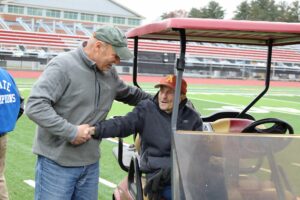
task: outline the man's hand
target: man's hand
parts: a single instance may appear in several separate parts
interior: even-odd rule
[[[89,128],[89,132],[92,138],[97,139],[101,139],[100,136],[100,134],[98,133],[96,133],[96,127],[94,126]]]
[[[95,126],[91,126],[93,127],[89,127],[88,132],[89,130],[89,133],[93,138],[95,134]]]
[[[87,124],[83,124],[76,127],[78,128],[75,139],[71,142],[71,144],[76,145],[77,145],[87,142],[91,137],[90,130],[89,132],[90,126]]]
[[[101,135],[98,131],[98,134],[96,131],[96,127],[94,126],[95,127],[90,127],[89,129],[90,135],[91,133],[92,138],[100,140],[98,139],[101,139]]]

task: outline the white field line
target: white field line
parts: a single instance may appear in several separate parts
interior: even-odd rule
[[[232,95],[248,97],[251,96],[257,96],[257,94],[251,94],[247,93],[243,94],[239,93],[222,93],[216,92],[212,93],[200,92],[189,92],[189,94],[193,94],[210,95]],[[282,102],[291,103],[300,104],[300,102],[291,101],[287,100],[284,100],[274,99],[267,96],[275,96],[273,95],[268,95],[263,98],[265,99],[269,99],[269,100]],[[205,101],[210,101],[216,103],[220,103],[210,100],[201,99],[190,97],[189,98],[189,99],[193,99]],[[300,96],[300,95],[286,95],[282,94],[279,96]],[[116,103],[124,104],[123,103],[118,101],[113,101]],[[226,103],[229,105],[235,105],[237,104],[232,104]]]
[[[24,180],[25,183],[34,188],[35,188],[35,181],[31,180]]]
[[[189,99],[193,99],[195,100],[208,102],[224,105],[235,106],[240,107],[241,105],[229,103],[222,102],[213,100],[202,99],[200,98],[189,97]],[[268,111],[271,112],[280,113],[292,115],[300,116],[300,114],[288,112],[289,111],[285,112],[286,111],[271,110],[273,111]],[[113,102],[120,103],[122,102],[115,101]],[[292,102],[295,103],[297,102]],[[279,99],[278,101],[280,101]],[[250,111],[251,113],[251,110]]]
[[[223,105],[238,106],[238,107],[241,106],[241,105],[229,103],[226,103],[218,101],[204,99],[198,98],[188,98],[191,99],[202,101],[210,102],[219,104]],[[277,111],[273,110],[269,112],[274,112],[287,114],[300,116],[300,114],[287,112],[281,111]]]
[[[289,103],[300,104],[300,102],[291,101],[287,100],[283,100],[275,99],[267,97],[264,97],[264,99],[268,99],[274,101],[284,102]]]
[[[266,172],[271,173],[271,170],[264,168],[260,168],[260,170]]]
[[[300,163],[290,163],[295,166],[300,167]]]
[[[99,183],[100,183],[107,186],[111,188],[116,188],[116,184],[113,183],[101,178],[99,178]],[[35,181],[33,180],[24,180],[25,183],[34,188],[35,188]]]
[[[116,139],[111,138],[107,138],[106,140],[111,142],[114,143],[118,144],[118,140]],[[128,144],[124,142],[123,141],[123,145],[128,147],[130,145]]]
[[[210,102],[224,105],[239,106],[241,105],[236,104],[226,103],[218,101],[203,99],[190,97],[188,98],[191,99],[202,101]]]
[[[190,89],[188,93],[188,94],[192,94],[211,95],[230,95],[243,96],[247,97],[248,96],[256,96],[259,94],[257,93],[240,93],[222,92],[205,92],[201,91],[199,92],[196,88],[195,90],[191,89]],[[291,101],[287,100],[283,100],[275,99],[270,98],[272,96],[287,96],[292,97],[300,96],[300,94],[269,94],[265,96],[264,99],[268,99],[276,101],[290,102],[293,103],[300,104],[300,102]],[[155,94],[157,91],[157,89],[147,89],[147,88],[143,90],[149,93]],[[20,87],[19,89],[20,91],[27,90],[32,88],[32,86],[28,87]],[[120,103],[122,102],[115,101],[115,102]],[[241,91],[244,92],[248,92],[246,91]],[[269,95],[270,97],[268,97]]]
[[[271,170],[269,169],[264,168],[260,168],[260,170],[266,172],[271,173]],[[298,167],[300,167],[300,163],[291,163],[291,165]]]
[[[116,188],[117,186],[117,185],[104,179],[100,178],[99,177],[99,182],[102,183],[102,184],[107,186],[111,188]]]
[[[257,96],[260,91],[253,91],[255,92],[248,90],[241,90],[240,92],[234,91],[225,90],[223,91],[220,90],[214,91],[211,92],[210,89],[202,90],[192,88],[188,90],[188,94],[192,94],[211,95],[228,95],[247,96]],[[289,94],[294,91],[289,91],[290,93],[269,93],[265,96],[291,96],[295,97],[300,96],[300,94],[296,93],[297,91],[293,94]],[[159,90],[150,88],[144,88],[143,90],[149,93],[152,93],[154,94]]]

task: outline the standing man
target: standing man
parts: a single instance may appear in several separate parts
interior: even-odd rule
[[[5,159],[7,144],[7,133],[13,130],[15,126],[17,119],[21,116],[23,112],[23,108],[21,104],[23,100],[20,95],[16,84],[15,82],[8,72],[0,67],[0,200],[8,200],[9,198],[4,174],[5,164]]]
[[[122,117],[119,117],[96,123],[94,127],[89,128],[89,132],[93,134],[92,138],[99,139],[113,137],[125,137],[131,134],[139,133],[141,137],[141,152],[140,167],[143,172],[146,172],[147,184],[145,191],[149,199],[162,199],[171,200],[171,184],[170,180],[171,164],[170,153],[171,155],[171,138],[172,134],[171,123],[171,117],[174,104],[174,99],[176,80],[176,76],[172,75],[167,76],[162,78],[159,83],[154,87],[160,88],[157,94],[153,99],[149,99],[141,102],[135,107],[133,111]],[[202,131],[203,125],[202,119],[194,109],[187,105],[188,100],[186,96],[187,88],[187,82],[182,78],[180,101],[178,113],[177,130],[195,130]],[[163,174],[159,179],[160,184],[158,188],[154,188],[154,185],[149,184],[154,177],[158,178],[157,174]],[[154,194],[152,190],[159,191]]]
[[[120,59],[128,60],[132,58],[132,54],[127,47],[127,40],[124,34],[118,28],[109,26],[101,26],[88,41],[83,43],[78,49],[64,53],[56,57],[48,64],[46,69],[33,87],[26,106],[26,113],[30,119],[34,121],[38,125],[33,148],[33,152],[38,155],[37,160],[35,178],[36,183],[35,190],[35,199],[38,200],[75,200],[79,199],[92,200],[96,200],[98,196],[99,161],[99,140],[90,140],[91,137],[86,129],[97,121],[101,121],[105,119],[112,106],[113,101],[117,100],[132,105],[136,105],[140,100],[152,97],[137,88],[126,85],[119,77],[113,65],[120,63]]]

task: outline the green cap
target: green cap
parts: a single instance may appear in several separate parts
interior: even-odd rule
[[[112,26],[105,25],[107,26],[102,26],[94,33],[94,37],[99,40],[107,43],[112,45],[112,46],[116,53],[120,58],[122,60],[128,60],[134,57],[133,56],[133,55],[127,46],[127,39],[125,35],[119,28]]]

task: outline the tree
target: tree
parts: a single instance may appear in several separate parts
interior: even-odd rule
[[[235,15],[233,19],[242,20],[248,20],[250,16],[251,12],[250,14],[250,6],[247,1],[248,0],[243,1],[240,5],[239,4],[236,11],[234,11]]]
[[[290,6],[288,7],[288,11],[289,11],[286,16],[286,20],[284,21],[291,22],[300,22],[300,5],[299,0],[294,0],[296,1],[292,2]]]
[[[188,12],[184,10],[180,9],[182,10],[177,10],[166,13],[163,13],[161,16],[162,19],[173,18],[183,18],[188,16]]]
[[[299,18],[300,10],[299,0],[294,0],[290,5],[284,1],[282,1],[277,4],[276,5],[275,0],[252,0],[249,5],[249,3],[245,0],[238,6],[236,12],[235,10],[235,14],[234,19],[243,20],[251,20],[272,21],[276,21],[295,22],[299,22]]]
[[[278,12],[277,21],[286,21],[289,8],[288,9],[288,4],[284,1],[282,1],[278,3]]]
[[[209,2],[208,5],[203,7],[199,10],[195,8],[193,8],[191,9],[188,16],[190,17],[197,18],[206,18],[223,19],[224,17],[224,13],[225,13],[223,8],[217,2],[212,0],[212,1]]]
[[[276,17],[278,13],[277,7],[275,3],[275,0],[255,0],[250,3],[250,19],[253,20],[272,21],[276,21]]]
[[[188,16],[188,17],[193,18],[201,18],[201,13],[199,9],[193,8],[192,8],[189,13]]]

